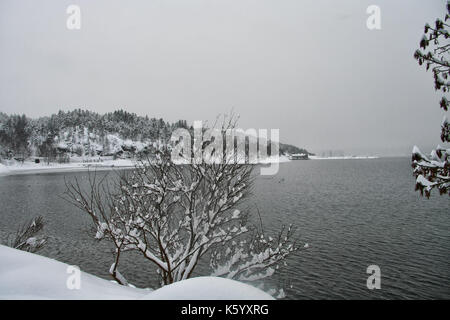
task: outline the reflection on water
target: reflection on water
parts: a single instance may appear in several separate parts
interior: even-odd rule
[[[450,198],[436,195],[429,200],[422,198],[415,191],[409,158],[387,158],[368,160],[323,160],[297,161],[281,164],[279,173],[275,176],[260,176],[256,181],[252,197],[247,205],[259,207],[266,231],[275,233],[282,224],[292,223],[298,227],[299,241],[309,243],[309,249],[296,254],[289,259],[288,266],[268,283],[284,286],[288,299],[423,298],[450,298],[450,264],[448,252],[450,245]],[[48,174],[24,175],[0,177],[0,236],[4,241],[7,234],[16,230],[18,225],[37,215],[43,215],[46,222],[45,233],[51,238],[40,254],[71,264],[80,266],[82,270],[109,279],[107,272],[112,261],[111,249],[107,243],[93,240],[90,218],[60,198],[64,190],[64,179],[86,178],[87,173],[52,173]],[[121,272],[125,274],[131,283],[141,287],[154,287],[158,284],[152,266],[139,256],[127,254],[121,264]],[[373,263],[381,267],[381,290],[368,290],[366,286],[366,268]],[[199,272],[207,272],[204,266]]]

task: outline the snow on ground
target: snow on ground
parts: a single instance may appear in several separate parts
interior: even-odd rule
[[[204,277],[194,278],[169,285],[155,291],[122,286],[110,281],[82,272],[80,274],[80,289],[69,289],[67,285],[68,279],[73,279],[74,273],[67,264],[41,256],[0,245],[0,299],[51,299],[64,300],[95,299],[104,300],[115,299],[176,300],[182,299],[197,300],[207,299],[212,300],[228,299],[233,300],[264,300],[273,299],[270,295],[254,287],[232,280],[213,277]]]
[[[81,286],[79,290],[74,289],[70,290],[67,285],[68,278],[73,275],[73,271],[67,273],[69,265],[45,257],[0,245],[0,299],[100,299],[104,300],[113,299],[137,299],[148,293],[148,290],[138,289],[121,286],[117,284],[94,276],[87,273],[81,272],[80,281]]]
[[[88,161],[84,161],[81,159],[73,158],[70,163],[53,163],[47,164],[45,161],[38,164],[31,161],[25,161],[24,163],[13,160],[3,160],[7,165],[0,163],[0,176],[4,175],[25,174],[41,173],[64,172],[76,171],[97,170],[116,168],[130,168],[135,166],[136,161],[131,159],[118,159],[114,160],[110,159],[101,159],[101,161],[97,158],[93,158]],[[278,158],[274,157],[270,157],[260,160],[260,164],[269,164],[278,162],[281,163],[291,161],[285,156],[281,156]]]
[[[278,157],[272,157],[274,156],[264,158],[259,160],[258,162],[261,164],[268,164],[275,163],[280,162],[278,163],[290,162],[289,158],[287,156],[281,155]]]
[[[6,175],[10,173],[10,171],[7,166],[4,165],[0,163],[0,176],[2,175]]]
[[[174,283],[154,291],[144,296],[142,299],[153,300],[188,300],[192,299],[205,300],[225,300],[229,299],[238,300],[274,300],[274,298],[261,290],[246,284],[233,280],[216,277],[198,277]]]
[[[37,164],[30,161],[26,161],[23,163],[16,161],[9,161],[6,166],[0,163],[0,175],[26,174],[47,172],[45,173],[58,172],[81,171],[100,169],[123,168],[134,167],[135,163],[132,159],[118,159],[116,160],[107,160],[99,162],[82,162],[60,163],[52,163],[48,164],[44,162]]]

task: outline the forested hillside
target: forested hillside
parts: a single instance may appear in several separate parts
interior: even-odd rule
[[[134,153],[143,151],[156,140],[161,139],[166,140],[175,128],[186,127],[186,121],[181,121],[171,124],[160,119],[139,116],[135,114],[120,110],[102,115],[84,110],[79,109],[69,112],[61,111],[48,117],[33,119],[28,118],[24,115],[13,115],[9,116],[3,113],[0,114],[0,152],[3,157],[18,157],[39,156],[53,158],[70,155],[86,156],[107,155],[116,155],[127,152]]]
[[[94,112],[79,109],[67,112],[61,111],[48,117],[43,117],[36,119],[29,118],[24,115],[8,115],[0,112],[0,158],[9,158],[24,159],[31,156],[36,157],[43,157],[51,161],[56,160],[63,162],[74,156],[85,157],[105,156],[122,157],[134,157],[140,154],[150,152],[154,143],[158,141],[167,142],[174,130],[178,128],[188,128],[186,120],[180,120],[175,123],[170,123],[160,119],[145,117],[121,110],[101,115]],[[280,144],[280,154],[287,153],[307,153],[307,151],[294,146]]]

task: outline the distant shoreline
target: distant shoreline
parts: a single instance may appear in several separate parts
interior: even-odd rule
[[[120,159],[116,160],[108,160],[101,162],[74,162],[65,164],[55,163],[46,164],[44,163],[37,164],[30,161],[25,161],[23,164],[16,161],[11,165],[4,165],[0,163],[0,176],[48,173],[71,172],[82,172],[92,170],[103,171],[117,169],[130,169],[135,167],[136,161],[131,159]],[[378,156],[355,156],[333,157],[327,157],[309,156],[309,160],[354,160],[377,159],[382,158]],[[289,160],[284,156],[280,156],[280,163],[292,162],[303,161],[301,160]],[[267,164],[271,161],[265,161],[260,164]]]
[[[350,160],[354,159],[355,160],[374,159],[378,159],[381,157],[377,156],[346,156],[324,157],[314,156],[310,156],[308,157],[312,160]]]
[[[80,172],[92,170],[96,170],[101,171],[105,170],[133,168],[135,166],[135,162],[131,160],[119,160],[110,160],[96,163],[82,162],[76,162],[65,164],[54,163],[46,164],[37,164],[26,160],[22,165],[20,162],[16,162],[12,165],[4,165],[0,164],[0,176],[19,175],[32,174],[47,173],[70,172]]]
[[[129,169],[134,168],[136,164],[136,160],[128,159],[120,159],[116,160],[107,160],[100,162],[75,162],[63,164],[57,163],[52,163],[48,164],[44,163],[37,164],[30,161],[25,161],[23,164],[14,160],[13,165],[4,165],[0,163],[0,176],[21,175],[32,174],[49,173],[72,172],[83,172],[91,170],[102,171],[117,169]],[[378,156],[355,156],[333,157],[329,157],[309,156],[309,160],[365,160],[378,159],[383,158]],[[305,161],[307,160],[290,160],[285,156],[280,156],[279,163]],[[270,158],[269,161],[264,161],[260,163],[262,165],[271,163]]]
[[[91,170],[102,171],[117,169],[130,169],[135,167],[137,161],[132,159],[119,159],[117,160],[106,160],[98,162],[81,162],[79,161],[67,163],[54,163],[46,164],[45,162],[37,164],[31,161],[26,161],[23,163],[13,160],[8,161],[12,164],[5,165],[0,163],[0,176],[20,175],[33,174],[48,173],[71,172],[82,172]],[[259,163],[263,165],[273,163],[274,159],[269,158]],[[280,156],[279,163],[291,162],[284,156]]]

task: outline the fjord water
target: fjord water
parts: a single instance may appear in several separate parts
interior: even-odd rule
[[[282,163],[278,174],[274,176],[260,176],[256,179],[252,197],[247,201],[247,206],[259,209],[265,233],[274,233],[284,224],[293,223],[297,228],[298,244],[309,243],[309,248],[290,257],[285,268],[265,284],[283,286],[288,299],[450,299],[450,200],[448,196],[440,196],[435,193],[431,199],[421,198],[415,190],[409,158],[382,158],[366,160],[316,160]],[[109,279],[107,272],[112,262],[111,250],[107,243],[93,240],[90,220],[87,216],[60,198],[64,190],[64,177],[69,180],[75,177],[86,180],[87,172],[0,176],[0,236],[2,241],[20,225],[32,217],[42,214],[46,222],[45,233],[49,238],[49,242],[40,254],[80,267],[84,271]],[[127,254],[121,264],[121,270],[130,282],[140,287],[155,287],[157,283],[153,268],[138,255]],[[378,265],[381,270],[381,290],[369,290],[366,285],[367,275],[366,270],[369,265]]]

